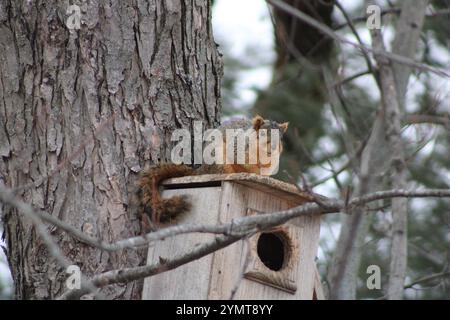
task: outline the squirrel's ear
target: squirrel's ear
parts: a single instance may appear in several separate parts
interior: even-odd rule
[[[258,115],[254,117],[252,121],[253,127],[255,130],[259,130],[262,126],[264,123],[264,119],[260,116]]]
[[[279,127],[282,131],[284,134],[287,130],[289,125],[289,122],[287,122],[280,124]]]

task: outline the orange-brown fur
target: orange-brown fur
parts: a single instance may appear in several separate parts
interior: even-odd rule
[[[138,197],[140,200],[140,209],[141,213],[147,213],[153,222],[166,222],[175,216],[179,211],[180,213],[190,209],[190,205],[186,198],[181,196],[173,197],[169,199],[162,199],[159,189],[160,183],[165,179],[183,176],[191,175],[194,170],[186,165],[178,165],[170,163],[166,163],[153,166],[143,172],[138,182]]]
[[[258,159],[257,164],[249,165],[231,164],[215,165],[203,165],[196,169],[190,167],[185,165],[180,165],[169,163],[154,165],[144,171],[139,179],[137,195],[139,200],[139,209],[140,213],[146,213],[150,218],[152,222],[156,224],[170,222],[179,215],[189,211],[191,207],[191,205],[187,196],[175,196],[168,199],[163,199],[159,191],[160,185],[163,180],[170,178],[193,175],[231,173],[235,173],[246,172],[260,174],[262,168],[268,166],[260,164]],[[268,121],[257,115],[251,122],[248,120],[238,120],[227,125],[222,126],[221,129],[234,128],[238,128],[247,129],[251,127],[257,130],[268,126]],[[287,129],[289,123],[277,124],[271,121],[269,128],[277,127],[284,133]],[[281,154],[282,148],[280,143],[279,153]]]

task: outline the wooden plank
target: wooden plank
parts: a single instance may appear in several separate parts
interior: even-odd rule
[[[236,295],[237,299],[246,299],[250,297],[257,299],[312,299],[313,275],[311,268],[311,264],[313,264],[316,251],[313,250],[316,246],[314,242],[316,238],[315,236],[308,238],[308,235],[319,231],[314,224],[315,220],[310,217],[303,217],[293,220],[295,223],[288,223],[296,226],[297,236],[299,243],[297,243],[299,255],[296,262],[297,268],[295,275],[297,290],[294,295],[281,290],[270,287],[266,285],[249,280],[244,279],[242,286],[238,291]],[[291,208],[294,204],[279,199],[268,197],[264,193],[250,192],[248,204],[249,207],[256,207],[259,211],[266,212],[271,212]]]
[[[290,238],[294,239],[296,267],[292,272],[283,271],[276,275],[255,258],[255,254],[253,250],[253,259],[244,273],[258,275],[255,277],[243,278],[241,274],[244,262],[248,259],[243,240],[213,254],[168,272],[145,279],[144,284],[143,299],[229,299],[233,289],[239,284],[234,299],[312,299],[316,281],[316,269],[314,260],[318,247],[320,227],[320,215],[300,217],[288,223]],[[164,197],[181,194],[189,195],[194,208],[181,222],[214,224],[228,222],[235,218],[244,216],[250,212],[273,212],[290,208],[311,200],[311,196],[298,191],[295,186],[267,177],[244,173],[242,174],[193,176],[171,179],[164,182],[167,189],[163,192]],[[169,238],[148,250],[148,263],[152,263],[162,258],[169,259],[173,256],[187,252],[200,243],[212,240],[213,235],[203,234],[190,234]],[[259,233],[250,239],[254,251]]]
[[[243,261],[241,261],[242,249],[242,241],[240,241],[214,253],[212,263],[211,276],[208,299],[218,299],[227,300],[229,299],[234,286],[239,279],[239,274]],[[219,223],[225,223],[230,221],[235,218],[245,215],[245,209],[247,201],[246,196],[245,187],[229,182],[223,182],[222,191],[218,216]]]
[[[250,255],[251,259],[246,271],[244,274],[245,278],[259,282],[264,285],[268,285],[278,289],[283,290],[292,294],[295,294],[297,290],[298,266],[299,260],[299,248],[298,229],[290,224],[286,224],[267,231],[278,236],[282,243],[284,248],[283,253],[284,259],[282,268],[279,270],[271,270],[262,262],[258,255],[258,243],[261,233],[257,236],[251,238],[249,242],[251,246]],[[261,214],[256,212],[252,214]]]
[[[194,176],[190,176],[168,179],[163,182],[163,185],[167,187],[174,188],[181,186],[186,186],[195,187],[196,183],[198,185],[212,183],[220,181],[232,181],[249,186],[249,187],[263,191],[292,202],[298,205],[307,202],[313,201],[313,197],[309,194],[305,192],[300,192],[296,186],[273,178],[252,173],[235,173],[233,174],[211,174]]]
[[[301,285],[302,295],[301,293],[302,299],[312,300],[313,296],[313,292],[315,275],[315,259],[318,249],[320,230],[320,223],[321,217],[319,213],[318,215],[300,217],[291,221],[292,223],[298,227],[300,231],[300,261],[299,276],[298,280]]]
[[[159,274],[145,279],[142,300],[165,299],[207,299],[211,268],[212,258],[212,254],[165,273]],[[193,207],[191,211],[187,216],[180,219],[179,223],[193,223],[216,224],[221,192],[221,187],[207,187],[192,189],[165,190],[162,197],[168,197],[181,194],[190,196]],[[177,255],[191,251],[196,245],[212,240],[214,236],[206,234],[186,234],[166,239],[149,248],[148,253],[147,264],[158,262],[160,258],[169,259]]]
[[[240,280],[242,267],[247,258],[242,241],[234,244],[214,254],[211,276],[209,299],[228,299],[236,283],[240,283],[234,299],[312,299],[314,280],[314,258],[316,254],[320,221],[320,217],[304,217],[297,219],[295,228],[299,242],[299,257],[296,263],[295,277],[297,282],[297,289],[294,294],[267,284],[244,278]],[[272,194],[269,194],[258,189],[252,189],[245,185],[238,183],[225,181],[223,185],[219,221],[226,222],[234,218],[245,215],[248,209],[264,212],[272,212],[290,208],[294,204]]]

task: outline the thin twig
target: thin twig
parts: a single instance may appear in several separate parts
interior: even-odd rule
[[[133,248],[141,248],[146,246],[150,243],[166,238],[182,234],[193,233],[201,233],[220,234],[234,236],[245,236],[255,231],[255,229],[264,230],[284,223],[291,219],[304,215],[322,214],[339,212],[346,208],[346,203],[342,200],[324,197],[313,193],[316,203],[309,203],[290,209],[282,211],[251,216],[240,217],[232,220],[231,222],[219,225],[185,224],[168,227],[142,236],[128,238],[111,243],[106,243],[99,239],[91,237],[62,221],[44,212],[35,210],[21,200],[5,187],[1,185],[0,190],[0,201],[6,204],[11,205],[18,209],[28,206],[30,211],[26,211],[46,222],[52,224],[65,231],[70,235],[91,246],[107,251],[114,251]],[[348,202],[348,206],[359,206],[364,204],[382,199],[401,197],[411,198],[416,197],[450,197],[450,189],[427,189],[425,190],[390,190],[377,192],[360,197],[354,198]]]
[[[332,85],[333,88],[337,87],[342,86],[342,85],[352,81],[362,76],[368,75],[372,73],[370,70],[363,70],[365,71],[358,72],[346,78],[336,82]]]
[[[125,283],[151,276],[174,269],[180,266],[201,258],[207,255],[238,241],[243,237],[229,236],[218,236],[213,240],[194,249],[186,254],[180,255],[171,260],[166,260],[150,265],[109,271],[93,277],[91,280],[94,285],[98,287],[102,287],[118,283]],[[66,292],[58,298],[59,300],[78,299],[83,295],[87,293],[88,289],[83,286],[78,290],[71,290]]]
[[[450,78],[450,74],[447,71],[432,67],[423,63],[418,62],[412,59],[399,55],[387,52],[381,51],[365,45],[361,45],[347,39],[343,36],[339,35],[326,25],[317,21],[309,16],[286,3],[279,0],[267,0],[267,2],[283,11],[284,11],[314,27],[335,40],[361,50],[364,51],[383,56],[395,62],[419,69],[419,70],[432,72],[442,77]]]
[[[446,129],[450,131],[450,116],[448,115],[431,115],[415,114],[411,114],[406,116],[406,123],[411,124],[421,124],[425,123],[443,125]]]
[[[448,276],[450,276],[450,270],[447,271],[426,276],[425,276],[414,281],[404,286],[404,289],[408,289],[411,288],[416,285],[421,283],[430,281],[436,279]]]
[[[344,16],[351,30],[358,42],[361,46],[365,46],[357,31],[351,19],[339,1],[334,2],[338,8]],[[362,52],[369,72],[373,74],[375,79],[378,79],[375,72],[375,68],[373,66],[369,56],[367,52],[363,50]]]
[[[443,10],[438,10],[429,14],[426,15],[427,18],[433,18],[438,17],[444,15],[450,15],[450,9],[441,9]],[[398,8],[390,8],[381,11],[380,14],[382,16],[389,14],[394,14],[399,15],[402,9]],[[367,16],[362,16],[354,18],[351,21],[353,24],[367,21]],[[334,26],[333,25],[333,29],[337,31],[348,26],[350,24],[347,22],[345,22],[338,25]]]
[[[92,291],[97,287],[101,287],[106,285],[120,282],[136,280],[136,279],[152,275],[175,268],[180,265],[199,258],[209,253],[219,249],[259,230],[263,230],[269,228],[282,224],[291,219],[303,215],[310,215],[324,213],[336,212],[343,209],[345,204],[341,201],[333,199],[325,199],[326,206],[321,206],[315,203],[310,203],[294,208],[274,213],[243,217],[236,219],[230,223],[218,227],[218,228],[237,231],[241,228],[241,232],[237,235],[223,236],[217,237],[213,243],[206,244],[193,252],[176,258],[170,261],[164,261],[157,265],[125,269],[110,271],[94,277],[91,281],[83,281],[82,290],[65,294],[63,298],[73,298]],[[380,192],[353,199],[349,205],[360,205],[369,202],[385,198],[398,197],[450,197],[450,189],[445,189],[441,190],[426,190],[418,191],[392,190]],[[0,200],[5,203],[13,206],[26,213],[30,218],[39,219],[35,214],[31,206],[27,205],[22,202],[18,202],[13,194],[5,188],[3,186],[0,190]],[[41,222],[36,223],[40,235],[47,239],[48,245],[52,249],[51,251],[65,267],[71,264],[69,261],[62,260],[58,255],[59,249],[56,244],[48,242],[48,236],[47,231]],[[163,236],[170,236],[176,233],[169,230],[161,230],[155,238]],[[172,227],[172,231],[183,230],[183,226]],[[143,245],[148,239],[139,238],[143,240],[139,240],[139,245]],[[138,238],[132,238],[134,241],[122,240],[129,243],[136,242]],[[257,229],[249,227],[258,225]],[[243,230],[248,230],[247,235]]]
[[[45,225],[30,205],[19,200],[15,197],[11,190],[9,190],[0,182],[0,199],[2,202],[15,208],[31,221],[35,228],[37,233],[42,239],[50,254],[62,268],[66,269],[73,264],[62,252],[58,245],[46,229]],[[92,293],[99,299],[104,299],[103,295],[99,293],[96,287],[81,274],[81,283],[86,289],[86,293]]]

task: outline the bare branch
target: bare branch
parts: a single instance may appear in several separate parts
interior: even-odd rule
[[[391,152],[386,160],[389,165],[390,182],[395,189],[405,188],[407,184],[404,144],[401,135],[401,121],[403,117],[405,96],[407,85],[411,72],[411,68],[404,64],[395,63],[384,54],[378,52],[387,52],[380,29],[372,29],[371,34],[373,47],[377,52],[373,55],[378,65],[384,125],[386,141]],[[396,197],[392,202],[393,221],[392,226],[392,242],[390,253],[390,263],[388,287],[388,299],[403,299],[403,289],[407,266],[407,230],[408,208],[406,199]],[[428,0],[419,0],[414,7],[404,1],[397,27],[393,48],[394,53],[407,59],[413,59],[424,20],[425,12]]]
[[[443,278],[449,276],[450,276],[450,270],[447,270],[442,272],[426,276],[425,276],[414,281],[404,286],[403,289],[409,289],[414,287],[415,285],[441,278]],[[380,297],[375,300],[383,300],[387,298],[388,296],[386,295],[384,295]]]
[[[400,14],[401,11],[400,8],[388,8],[390,9],[385,9],[380,12],[380,15],[383,16],[389,14]],[[350,21],[354,24],[367,21],[367,16],[362,16],[354,18]],[[333,27],[334,31],[335,29],[336,31],[346,27],[349,26],[349,22],[347,21],[345,22],[340,24]]]
[[[12,192],[5,187],[2,182],[0,185],[0,200],[4,203],[14,207],[32,222],[38,234],[44,242],[51,256],[65,269],[74,264],[61,252],[61,251],[58,245],[49,234],[44,224],[38,215],[36,215],[31,205],[25,203],[17,199]],[[100,294],[91,282],[82,277],[81,282],[86,289],[86,294],[91,292],[98,298],[103,299],[103,295]]]
[[[211,225],[189,224],[173,226],[150,233],[143,236],[139,236],[117,241],[113,243],[107,243],[100,239],[92,237],[74,227],[44,211],[34,209],[14,195],[11,190],[1,185],[0,190],[0,201],[13,206],[21,211],[25,205],[32,211],[27,211],[37,218],[42,220],[57,227],[83,243],[102,250],[111,252],[129,248],[139,248],[143,246],[147,246],[149,243],[169,237],[189,233],[205,233],[231,235],[236,234],[243,231],[233,230],[233,224],[221,225]]]
[[[358,72],[339,81],[336,81],[333,85],[333,87],[337,87],[342,86],[342,85],[352,81],[362,76],[363,76],[373,73],[369,70],[365,70],[365,71]]]
[[[91,281],[96,287],[102,287],[117,283],[124,283],[140,279],[151,276],[174,269],[180,266],[201,258],[207,255],[225,247],[241,239],[243,237],[231,236],[218,236],[212,241],[200,246],[188,253],[183,255],[180,255],[169,261],[163,261],[161,258],[159,263],[150,265],[109,271],[93,277]],[[87,293],[88,289],[82,286],[81,290],[72,290],[68,291],[58,298],[62,300],[71,299],[78,299],[83,295]]]
[[[448,130],[450,130],[450,116],[448,115],[433,115],[415,114],[411,114],[406,116],[406,123],[409,124],[418,124],[427,123],[432,124],[443,125]]]
[[[412,6],[407,2],[402,2],[400,16],[397,22],[395,36],[392,46],[392,52],[399,55],[412,59],[416,56],[417,46],[422,30],[425,18],[425,14],[429,0],[416,0],[414,6]],[[411,69],[405,65],[394,63],[392,67],[394,75],[398,101],[401,108],[404,109],[407,86],[411,73]]]
[[[369,52],[374,54],[381,55],[395,62],[413,67],[423,71],[428,71],[436,74],[442,77],[450,78],[450,74],[447,71],[432,67],[423,63],[418,62],[409,58],[396,54],[385,52],[363,45],[353,42],[338,34],[332,29],[293,7],[279,0],[267,0],[268,3],[286,12],[310,25],[314,27],[335,40],[366,52]]]
[[[48,248],[50,253],[55,259],[62,267],[66,268],[72,264],[61,252],[58,246],[54,241],[47,231],[45,226],[42,222],[39,216],[35,215],[34,211],[30,205],[18,200],[1,182],[0,184],[0,200],[4,203],[12,206],[22,213],[28,219],[32,222],[35,227],[37,232],[40,236]]]
[[[433,263],[436,267],[440,267],[441,268],[446,262],[444,258],[426,250],[415,243],[413,242],[409,242],[408,244],[409,248],[410,248],[415,251],[421,256],[428,260],[429,262]]]
[[[258,231],[271,228],[284,223],[289,220],[301,216],[337,212],[343,209],[345,205],[343,201],[322,197],[321,201],[325,204],[321,206],[315,203],[309,203],[290,209],[278,212],[255,215],[238,218],[227,224],[228,228],[232,225],[236,228],[243,228],[243,230],[249,230],[247,234],[241,233],[238,235],[223,236],[218,236],[212,241],[202,245],[190,252],[176,257],[171,260],[162,260],[158,263],[150,265],[109,271],[93,277],[91,280],[95,286],[100,287],[117,283],[127,282],[150,276],[171,270],[185,264],[200,258],[225,247],[245,237],[251,236]],[[450,189],[445,189],[441,190],[426,190],[418,191],[390,190],[354,199],[350,204],[357,205],[361,205],[376,200],[395,197],[450,197]],[[87,289],[83,287],[79,290],[74,290],[66,292],[60,299],[76,299],[85,294]],[[249,228],[249,226],[256,226],[256,229]]]
[[[443,9],[441,10],[437,10],[434,12],[430,13],[425,16],[428,18],[432,18],[450,14],[450,9]],[[399,15],[402,9],[398,8],[389,8],[381,11],[379,15],[384,16],[390,14],[394,14]],[[355,18],[354,18],[350,21],[354,24],[364,22],[368,21],[366,16],[360,16]],[[333,29],[337,31],[348,26],[350,22],[346,22],[342,23],[333,27]]]
[[[436,189],[414,190],[403,190],[391,190],[375,192],[368,195],[363,196],[355,198],[350,201],[350,205],[360,205],[378,200],[401,197],[404,198],[413,198],[436,197],[440,198],[445,197],[450,197],[450,189]]]
[[[411,288],[416,285],[419,284],[433,280],[445,277],[450,276],[450,270],[448,270],[443,272],[442,272],[426,276],[425,276],[414,281],[404,286],[404,289],[408,289]]]
[[[113,243],[106,243],[96,238],[91,237],[75,228],[45,212],[36,210],[19,199],[6,187],[0,186],[0,201],[13,206],[19,210],[25,206],[29,206],[29,213],[65,231],[70,235],[76,238],[84,243],[106,251],[116,251],[124,249],[138,248],[147,247],[149,243],[182,234],[193,233],[200,233],[221,234],[229,236],[245,236],[253,232],[270,228],[284,223],[291,219],[304,215],[333,213],[345,209],[346,202],[338,199],[328,198],[314,194],[314,199],[319,199],[320,205],[317,203],[308,203],[288,210],[251,216],[241,217],[224,224],[218,225],[185,224],[168,227],[145,235],[119,240]],[[414,198],[415,197],[450,197],[450,189],[429,189],[427,190],[416,190],[412,191],[404,190],[390,190],[378,192],[355,198],[348,202],[347,206],[358,206],[382,199],[398,197]]]
[[[363,46],[364,44],[361,39],[352,21],[346,11],[340,3],[341,2],[337,1],[335,3],[338,8],[344,16],[352,32],[360,45]],[[362,52],[368,68],[368,71],[374,75],[376,80],[377,79],[374,68],[372,65],[370,58],[367,52],[363,50]]]
[[[361,143],[360,143],[354,155],[349,157],[349,158],[338,170],[334,170],[333,174],[318,180],[312,184],[312,187],[315,187],[328,181],[328,180],[336,177],[344,171],[354,162],[356,158],[360,156],[363,150],[366,145],[368,139],[366,139]]]
[[[162,261],[153,265],[109,271],[93,277],[90,281],[82,277],[82,289],[69,291],[62,295],[61,299],[76,299],[89,292],[97,292],[97,288],[116,283],[131,281],[150,276],[173,269],[184,264],[200,258],[259,231],[271,228],[284,223],[294,218],[305,215],[311,215],[338,212],[345,208],[345,201],[320,197],[320,205],[316,203],[308,203],[288,210],[251,216],[241,217],[223,225],[217,226],[186,225],[176,226],[160,230],[142,237],[136,237],[119,241],[110,245],[102,243],[83,234],[64,224],[55,218],[45,220],[61,227],[70,234],[75,234],[79,237],[88,239],[97,247],[112,250],[134,247],[141,247],[153,241],[183,233],[194,232],[205,232],[230,234],[216,237],[214,241],[203,245],[191,252],[177,257],[169,261]],[[0,185],[0,201],[16,208],[32,220],[39,234],[43,238],[51,253],[63,267],[73,264],[61,254],[58,246],[49,235],[39,216],[31,206],[18,199],[13,193],[2,185]],[[358,206],[376,200],[395,197],[450,197],[450,189],[417,191],[395,190],[384,191],[353,199],[348,205]]]

